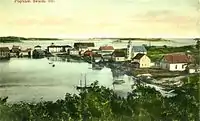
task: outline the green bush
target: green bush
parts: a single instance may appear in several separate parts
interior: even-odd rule
[[[171,121],[175,120],[180,121],[184,120],[195,121],[199,119],[198,113],[199,101],[199,97],[198,92],[199,88],[198,75],[194,75],[190,77],[190,81],[187,81],[187,78],[183,80],[184,84],[182,87],[178,87],[174,89],[177,95],[173,97],[168,98],[163,96],[153,88],[147,87],[137,84],[137,89],[133,90],[126,98],[120,97],[112,90],[102,86],[98,86],[98,82],[91,84],[91,88],[84,90],[78,95],[73,95],[66,93],[65,99],[59,100],[55,102],[49,101],[45,101],[37,103],[29,103],[23,102],[14,104],[10,104],[6,103],[7,98],[0,98],[0,121],[80,121],[84,119],[88,121],[122,121],[120,120],[129,121]]]

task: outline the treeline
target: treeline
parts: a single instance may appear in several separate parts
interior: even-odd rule
[[[9,42],[20,42],[24,40],[60,40],[62,39],[54,38],[32,38],[18,37],[12,36],[8,36],[6,37],[0,37],[0,42],[6,43]]]
[[[20,42],[22,40],[28,40],[26,38],[20,37],[9,36],[7,37],[0,37],[0,42],[6,43],[7,42]]]
[[[91,38],[94,39],[112,39],[123,40],[121,41],[126,40],[136,40],[149,41],[172,41],[170,40],[169,40],[161,38]]]
[[[120,40],[137,40],[150,41],[171,41],[166,39],[160,38],[120,38]]]
[[[83,121],[81,120],[90,121],[149,121],[199,121],[199,85],[198,81],[199,79],[198,75],[193,75],[195,76],[190,76],[190,81],[184,78],[184,86],[175,88],[174,91],[177,95],[173,97],[164,97],[158,92],[153,88],[145,87],[139,84],[136,84],[137,88],[132,91],[126,98],[120,97],[112,90],[98,85],[98,82],[91,84],[91,88],[84,90],[78,95],[72,95],[67,93],[64,100],[57,100],[56,102],[48,101],[47,102],[43,101],[35,104],[22,102],[17,104],[9,104],[5,102],[7,98],[1,99],[0,110],[0,120],[5,121]]]
[[[26,38],[29,40],[61,40],[63,39],[53,38]]]

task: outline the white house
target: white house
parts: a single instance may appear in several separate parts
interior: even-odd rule
[[[187,66],[189,67],[186,69],[188,69],[188,73],[192,74],[195,73],[200,73],[200,66],[192,64]]]
[[[55,45],[52,43],[53,44],[47,47],[48,52],[53,53],[65,52],[69,52],[67,51],[72,48],[71,46],[67,45]]]
[[[104,62],[108,62],[108,61],[112,60],[112,54],[106,54],[102,55],[102,57]]]
[[[79,50],[74,49],[70,49],[70,55],[77,55],[75,56],[79,55],[80,51],[79,53]]]
[[[122,62],[126,60],[126,54],[122,51],[114,51],[112,55],[112,60],[116,62]]]
[[[147,68],[151,67],[151,61],[149,57],[145,54],[138,53],[132,60],[133,63],[138,63],[139,64],[139,68]]]
[[[160,65],[161,69],[165,69],[171,71],[185,71],[188,64],[189,63],[192,61],[190,59],[187,55],[183,54],[171,54],[167,55],[163,56],[163,57],[160,62]]]
[[[102,55],[100,54],[94,54],[93,53],[92,58],[94,61],[95,62],[99,62],[103,60]]]

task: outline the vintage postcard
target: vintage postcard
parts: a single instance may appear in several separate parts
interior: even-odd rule
[[[111,121],[200,121],[200,32],[200,0],[0,0],[0,13],[1,17],[0,28],[0,121]]]

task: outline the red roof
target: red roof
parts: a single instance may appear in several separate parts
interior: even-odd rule
[[[102,46],[98,49],[101,50],[114,50],[113,46]]]
[[[192,59],[187,56],[188,55],[182,54],[171,54],[169,55],[165,55],[163,58],[166,62],[171,63],[188,63],[192,61],[189,59]]]
[[[93,52],[89,50],[88,50],[84,52],[84,55],[87,56],[92,56],[93,54]]]

